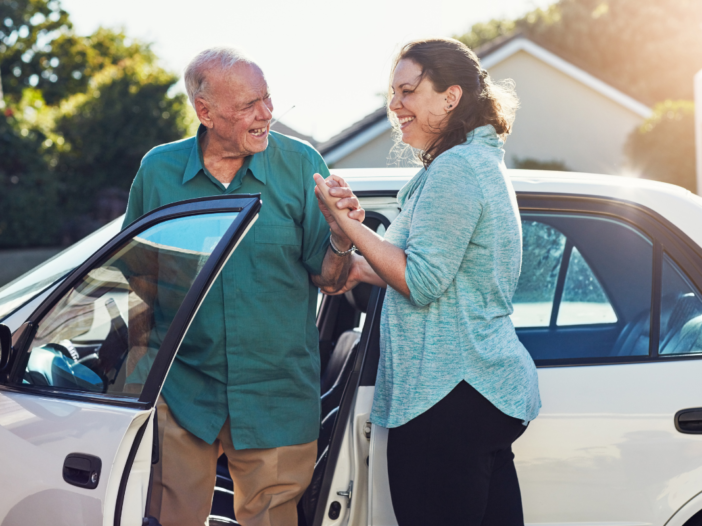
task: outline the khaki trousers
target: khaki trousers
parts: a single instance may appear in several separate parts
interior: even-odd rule
[[[163,526],[206,526],[211,507],[215,487],[217,459],[223,449],[229,461],[229,469],[234,485],[234,511],[237,521],[243,526],[297,526],[297,504],[311,480],[316,459],[316,441],[305,444],[268,449],[256,449],[236,450],[232,443],[229,419],[228,418],[214,443],[210,445],[183,428],[178,424],[163,399],[159,398],[157,405],[160,452],[159,463],[154,466],[154,477],[149,514],[157,518]]]

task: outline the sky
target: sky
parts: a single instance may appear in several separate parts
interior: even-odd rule
[[[404,44],[416,38],[462,34],[474,23],[497,18],[515,18],[537,7],[545,7],[553,0],[356,0],[343,2],[336,0],[203,0],[186,2],[181,0],[61,0],[79,34],[89,34],[100,26],[125,30],[128,36],[151,42],[164,67],[180,74],[191,58],[200,51],[211,46],[226,45],[241,48],[254,58],[266,74],[275,107],[274,116],[289,126],[320,141],[328,139],[382,105],[381,93],[386,91],[393,57]]]

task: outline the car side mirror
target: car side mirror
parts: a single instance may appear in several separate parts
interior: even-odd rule
[[[12,350],[12,332],[8,326],[0,324],[0,373],[6,370],[10,361]]]

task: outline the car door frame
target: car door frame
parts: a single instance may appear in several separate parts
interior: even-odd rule
[[[121,231],[66,277],[41,303],[13,335],[9,372],[0,384],[0,391],[94,404],[101,406],[117,406],[139,411],[135,416],[146,411],[150,413],[134,436],[120,480],[114,511],[114,525],[119,526],[121,522],[122,506],[131,468],[149,424],[153,425],[153,413],[158,396],[183,339],[202,302],[224,266],[257,218],[262,205],[259,194],[233,194],[192,199],[162,206],[144,215]],[[174,219],[199,215],[239,212],[212,252],[190,287],[176,313],[166,333],[138,399],[76,391],[71,391],[26,385],[21,384],[21,380],[28,358],[27,348],[33,339],[39,324],[57,303],[69,291],[90,271],[102,264],[119,248],[139,234],[155,225]],[[105,506],[102,513],[106,513],[110,506]]]

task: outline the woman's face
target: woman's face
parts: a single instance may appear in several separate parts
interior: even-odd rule
[[[446,93],[439,93],[435,91],[432,82],[426,78],[422,79],[422,69],[418,64],[409,59],[402,59],[395,68],[391,89],[393,94],[388,108],[396,114],[399,120],[402,133],[402,141],[416,149],[425,150],[431,144],[438,134],[450,108]]]

